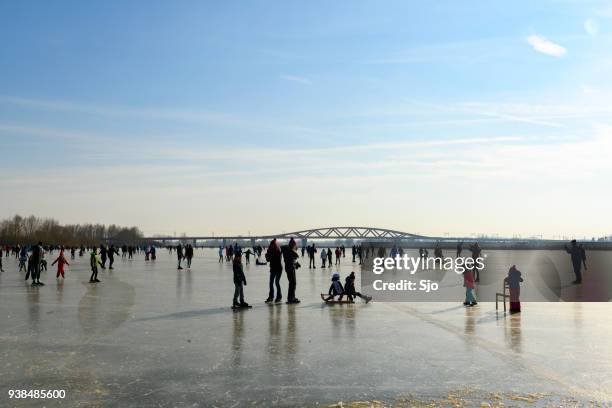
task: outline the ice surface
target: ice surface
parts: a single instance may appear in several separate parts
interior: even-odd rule
[[[612,305],[608,303],[523,303],[523,314],[510,316],[495,312],[493,302],[466,309],[461,305],[463,293],[458,293],[457,303],[377,303],[328,306],[321,303],[319,293],[327,291],[332,271],[339,270],[342,277],[359,267],[346,257],[339,268],[308,270],[305,258],[298,272],[297,296],[303,301],[298,305],[266,305],[268,273],[267,266],[244,265],[248,283],[244,293],[254,309],[237,312],[230,311],[233,289],[231,263],[217,263],[216,250],[197,250],[191,270],[176,271],[175,256],[159,250],[156,262],[146,262],[141,254],[131,261],[118,258],[115,271],[101,271],[99,284],[89,284],[88,257],[78,258],[67,269],[66,280],[56,280],[53,267],[43,274],[44,288],[25,285],[14,258],[4,258],[4,272],[0,276],[0,406],[43,406],[42,401],[8,401],[8,389],[66,389],[67,397],[61,406],[322,406],[343,401],[375,400],[389,401],[405,395],[425,401],[444,398],[450,393],[468,388],[484,395],[499,393],[538,393],[606,404],[612,401]],[[44,401],[45,407],[60,406],[56,401]],[[281,282],[286,296],[287,281],[284,274]]]

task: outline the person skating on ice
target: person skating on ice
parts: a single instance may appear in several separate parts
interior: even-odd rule
[[[119,255],[119,252],[116,247],[112,244],[108,250],[109,270],[113,270],[114,258],[115,255]]]
[[[246,278],[243,269],[241,258],[242,256],[240,252],[235,254],[233,261],[233,280],[235,288],[234,293],[232,308],[252,308],[249,304],[245,302],[244,295],[244,288],[247,284]]]
[[[177,269],[180,270],[182,270],[181,262],[183,258],[183,248],[180,242],[176,248],[176,251],[177,255],[178,265]]]
[[[69,264],[64,255],[64,249],[62,248],[58,257],[53,261],[52,265],[55,265],[57,262],[57,271],[56,278],[60,277],[65,278],[64,269],[64,265],[69,265]]]
[[[97,248],[95,247],[94,247],[90,255],[90,267],[92,271],[92,273],[89,282],[92,283],[98,283],[101,281],[97,279],[98,273],[98,265],[103,266],[99,256],[97,252]]]
[[[570,255],[572,264],[576,279],[571,283],[576,284],[582,284],[582,266],[584,266],[585,271],[587,270],[586,259],[586,253],[584,249],[581,245],[578,245],[576,240],[572,240],[569,247],[566,244],[565,248],[566,252]]]
[[[194,255],[194,250],[192,245],[191,244],[187,244],[185,248],[185,256],[187,263],[187,268],[190,269],[192,261],[192,259]]]
[[[106,246],[103,244],[100,245],[100,250],[99,254],[101,262],[100,261],[100,265],[102,269],[106,269],[107,253],[108,252]]]
[[[321,253],[320,257],[322,262],[322,266],[320,267],[324,268],[326,267],[327,253],[327,251],[323,248],[321,248]]]

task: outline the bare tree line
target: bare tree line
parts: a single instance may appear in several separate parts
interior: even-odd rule
[[[19,244],[29,244],[40,241],[46,244],[70,246],[87,245],[96,245],[112,237],[114,242],[123,243],[133,243],[139,241],[143,234],[137,227],[126,228],[115,225],[89,224],[75,224],[61,225],[57,220],[50,218],[40,218],[32,215],[25,217],[17,215],[0,221],[0,244],[14,245]]]

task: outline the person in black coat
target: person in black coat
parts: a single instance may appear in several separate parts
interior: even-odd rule
[[[183,252],[183,248],[181,244],[179,243],[176,248],[177,257],[178,265],[177,269],[180,270],[182,270],[181,262],[184,256]]]
[[[584,248],[580,245],[578,245],[576,240],[572,240],[569,248],[566,244],[565,248],[566,252],[571,255],[571,260],[575,275],[576,280],[571,283],[578,284],[582,284],[582,271],[581,271],[583,264],[585,270],[587,270],[586,261],[586,254]]]
[[[344,292],[347,296],[349,301],[352,302],[354,301],[354,297],[359,297],[367,303],[372,300],[372,297],[368,295],[363,295],[359,292],[356,291],[355,286],[355,273],[351,271],[351,274],[346,277],[345,282],[344,288]]]
[[[296,283],[297,285],[296,276],[296,271],[301,265],[296,261],[299,257],[297,250],[297,245],[294,239],[292,237],[288,245],[282,247],[282,250],[286,273],[289,284],[288,291],[287,304],[295,304],[300,303],[300,300],[295,297]]]
[[[191,267],[192,259],[194,255],[194,250],[192,245],[191,244],[187,244],[185,250],[185,256],[187,263],[187,267],[189,268]]]
[[[269,293],[268,297],[265,302],[268,303],[273,302],[278,303],[282,301],[282,296],[280,284],[280,278],[282,274],[281,251],[276,239],[273,239],[270,244],[266,253],[265,258],[270,266]],[[274,288],[276,285],[276,297],[274,297]]]
[[[111,270],[115,268],[113,268],[114,260],[114,254],[119,255],[119,253],[115,246],[113,245],[112,244],[108,250],[109,268]]]
[[[108,252],[106,247],[103,243],[102,245],[101,243],[99,251],[101,262],[101,267],[102,269],[106,269],[107,253]]]
[[[240,253],[236,253],[234,257],[233,264],[233,280],[235,288],[232,307],[235,308],[250,308],[251,306],[245,302],[244,298],[244,294],[243,287],[247,285],[246,278],[243,270]]]

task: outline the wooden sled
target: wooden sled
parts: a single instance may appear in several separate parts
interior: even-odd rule
[[[340,301],[336,300],[326,300],[330,295],[322,293],[321,294],[321,299],[327,304],[352,304],[355,302],[353,301],[349,301],[347,297],[343,298],[344,299]]]

